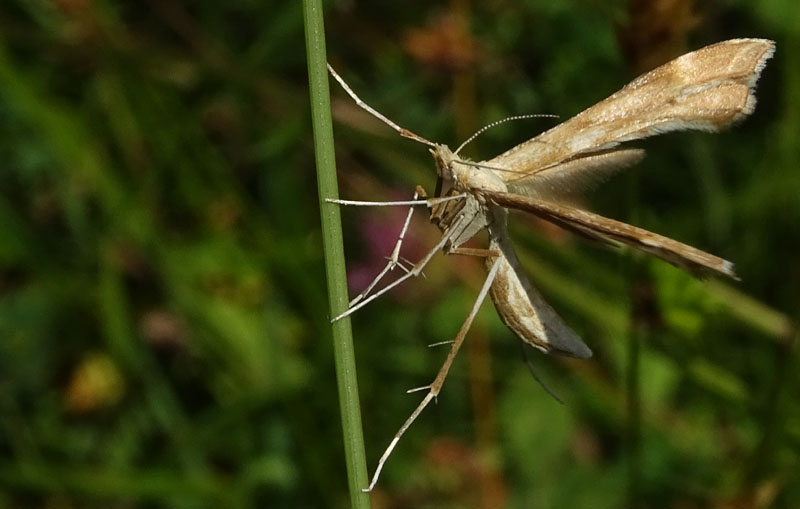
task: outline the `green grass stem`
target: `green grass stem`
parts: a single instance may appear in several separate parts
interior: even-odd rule
[[[338,198],[338,193],[326,58],[323,13],[321,0],[304,0],[304,17],[311,106],[324,253],[329,301],[330,316],[335,316],[346,309],[348,302],[345,264],[339,207],[326,202],[325,198]],[[335,360],[351,506],[355,508],[369,508],[369,495],[361,491],[367,485],[367,474],[358,394],[357,375],[349,317],[332,324]]]

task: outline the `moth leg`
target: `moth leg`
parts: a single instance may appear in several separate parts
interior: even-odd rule
[[[388,258],[388,262],[380,272],[366,288],[366,289],[350,301],[348,307],[352,307],[368,295],[385,275],[399,265],[403,269],[405,268],[399,264],[399,253],[411,220],[414,210],[414,205],[410,206],[404,223],[392,252]],[[415,191],[412,201],[417,201],[419,194]]]
[[[401,136],[418,141],[429,146],[436,148],[436,144],[406,129],[401,127],[367,104],[357,95],[338,73],[334,70],[330,64],[326,64],[330,73],[334,78],[354,101],[360,107],[398,132]]]
[[[448,251],[448,254],[469,256],[473,256],[483,258],[488,258],[500,256],[500,252],[495,250],[478,248],[469,248],[459,247],[457,248],[453,248]]]
[[[406,258],[401,256],[398,260],[397,265],[398,266],[405,272],[409,272],[413,266],[414,264],[410,260]],[[424,272],[422,275],[424,276]],[[408,265],[408,267],[405,266]]]
[[[486,297],[499,269],[501,259],[497,259],[493,264],[472,309],[452,343],[450,350],[444,362],[432,383],[426,387],[414,389],[408,392],[428,389],[428,393],[400,428],[393,438],[381,457],[375,472],[368,487],[362,491],[371,492],[377,482],[382,469],[401,437],[431,401],[437,397],[441,389],[456,355],[457,354],[476,315]]]
[[[418,185],[414,200],[398,201],[369,201],[349,200],[326,198],[324,202],[335,204],[349,206],[367,206],[376,207],[399,206],[425,206],[430,207],[445,202],[465,198],[467,193],[463,193],[451,196],[431,198],[427,198],[422,189],[422,194],[418,194],[422,188]],[[420,195],[423,199],[417,199]]]
[[[430,200],[424,199],[418,200],[416,192],[414,200],[402,201],[368,201],[346,200],[326,198],[326,202],[340,205],[353,206],[370,206],[375,207],[398,206],[403,206],[407,205],[414,206],[430,206]]]
[[[349,315],[410,278],[418,276],[437,252],[443,249],[452,236],[454,231],[458,231],[456,227],[464,220],[463,216],[457,219],[454,223],[454,227],[444,233],[440,241],[427,253],[423,259],[416,263],[410,271],[400,277],[371,295],[362,299],[357,303],[348,308],[346,311],[335,317],[330,322],[334,322]]]

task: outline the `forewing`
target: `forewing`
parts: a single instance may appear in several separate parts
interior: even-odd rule
[[[622,142],[670,131],[692,129],[710,131],[717,131],[751,114],[755,106],[755,84],[766,62],[774,53],[774,41],[760,39],[735,39],[715,44],[681,56],[637,78],[618,92],[563,123],[528,141],[521,144],[486,162],[490,166],[507,170],[497,172],[505,182],[527,179],[535,173],[585,154],[609,149]]]
[[[582,155],[532,174],[529,178],[508,182],[508,188],[510,192],[547,200],[560,201],[577,196],[581,193],[601,183],[617,172],[639,162],[644,157],[645,151],[641,149],[612,149],[612,150]]]
[[[698,276],[713,272],[736,278],[731,262],[688,245],[635,226],[601,216],[584,210],[510,193],[483,192],[495,204],[505,207],[526,211],[567,229],[596,240],[616,241],[646,252]]]

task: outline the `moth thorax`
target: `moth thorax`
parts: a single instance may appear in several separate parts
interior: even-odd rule
[[[454,180],[460,183],[461,187],[470,190],[481,190],[499,192],[508,192],[507,186],[501,178],[492,170],[467,160],[454,160],[451,164],[451,168],[454,176]]]

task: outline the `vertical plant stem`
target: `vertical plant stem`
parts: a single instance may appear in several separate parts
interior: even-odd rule
[[[321,0],[304,0],[303,4],[312,119],[315,147],[318,186],[330,313],[333,317],[345,310],[348,304],[345,266],[340,217],[338,206],[325,201],[326,198],[338,198],[328,79],[326,67],[326,55],[322,6]],[[362,488],[368,486],[353,343],[349,318],[343,318],[332,325],[335,361],[351,507],[356,508],[369,508],[369,494],[362,492]]]

